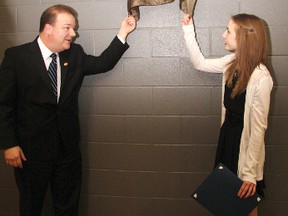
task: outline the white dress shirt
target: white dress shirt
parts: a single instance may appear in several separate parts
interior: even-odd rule
[[[37,40],[37,41],[40,48],[43,59],[48,73],[48,69],[50,64],[52,60],[52,59],[50,56],[53,52],[48,49],[43,42],[39,36]],[[59,101],[61,85],[61,71],[59,55],[58,53],[54,53],[57,55],[57,102]],[[124,44],[125,44],[125,40],[119,36],[117,34],[118,39]]]
[[[50,64],[52,60],[52,58],[50,56],[53,52],[48,49],[42,41],[40,37],[38,37],[37,41],[40,48],[43,59],[48,73],[48,69]],[[54,53],[57,55],[57,101],[59,101],[61,85],[61,71],[59,55],[58,53]]]

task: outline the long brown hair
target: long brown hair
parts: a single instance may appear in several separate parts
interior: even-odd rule
[[[231,94],[232,99],[237,95],[241,94],[246,88],[250,78],[255,68],[261,64],[267,65],[267,39],[265,26],[263,20],[258,17],[254,15],[246,14],[239,14],[231,17],[232,21],[236,24],[236,39],[237,47],[235,60],[231,61],[226,72],[226,81],[228,86],[232,87],[233,78],[236,71],[237,71],[237,82]]]

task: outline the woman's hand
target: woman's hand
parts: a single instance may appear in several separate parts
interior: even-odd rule
[[[193,21],[192,22],[192,18],[189,14],[185,14],[182,19],[182,26],[191,25],[192,25]]]
[[[238,195],[239,198],[247,198],[254,195],[256,191],[256,185],[250,182],[246,181],[244,181],[237,195]]]

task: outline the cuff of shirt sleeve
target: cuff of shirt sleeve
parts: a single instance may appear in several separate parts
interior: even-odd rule
[[[185,25],[183,26],[182,27],[183,31],[187,32],[186,31],[194,30],[194,26],[192,25]]]
[[[118,39],[124,44],[127,42],[119,36],[117,34]]]

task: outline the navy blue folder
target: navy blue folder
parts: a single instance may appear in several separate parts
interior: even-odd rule
[[[192,197],[214,215],[217,216],[246,216],[262,201],[262,197],[256,193],[252,196],[248,198],[244,199],[245,198],[240,199],[237,194],[242,184],[242,180],[238,178],[235,174],[222,164],[220,163],[208,176],[200,185],[195,191],[192,195]]]

